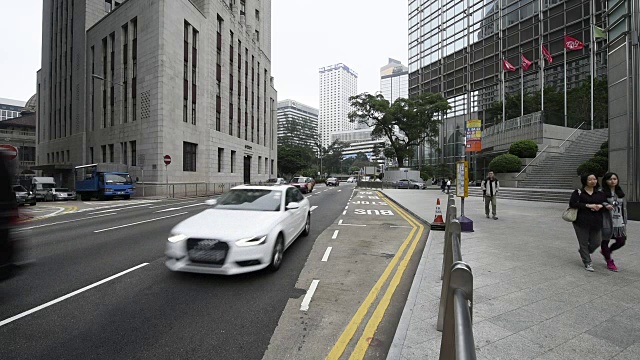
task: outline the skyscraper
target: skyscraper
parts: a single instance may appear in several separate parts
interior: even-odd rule
[[[315,149],[318,131],[318,109],[309,106],[290,99],[286,99],[278,102],[277,118],[278,120],[278,145],[295,145]]]
[[[357,124],[350,122],[347,116],[351,109],[349,98],[357,94],[357,73],[342,63],[324,67],[319,69],[320,81],[320,100],[319,123],[319,132],[322,146],[326,147],[331,144],[331,133],[337,131],[352,130],[357,128]]]
[[[392,103],[398,98],[408,98],[408,67],[402,65],[400,61],[390,58],[389,59],[389,63],[380,69],[380,90],[385,99]]]

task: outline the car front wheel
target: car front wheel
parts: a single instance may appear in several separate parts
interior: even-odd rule
[[[301,235],[304,237],[308,236],[310,232],[310,218],[311,216],[309,212],[306,219],[306,220],[304,229]]]
[[[282,234],[279,234],[273,249],[271,260],[269,267],[270,270],[276,272],[280,267],[283,259],[284,249],[284,240]]]

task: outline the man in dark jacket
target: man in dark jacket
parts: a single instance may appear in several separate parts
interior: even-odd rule
[[[487,178],[482,181],[481,187],[483,192],[483,196],[485,205],[485,213],[487,218],[490,218],[489,211],[489,202],[492,206],[492,211],[493,219],[496,220],[498,219],[497,214],[497,210],[496,199],[499,189],[499,182],[497,178],[495,178],[493,171],[490,171]]]

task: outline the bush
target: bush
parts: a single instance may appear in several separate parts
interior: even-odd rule
[[[593,174],[599,177],[604,176],[606,169],[602,167],[600,161],[594,158],[586,161],[579,166],[577,170],[577,175],[589,174]]]
[[[531,140],[520,140],[512,143],[509,149],[509,154],[515,155],[519,158],[535,158],[538,150],[538,146],[536,142]]]
[[[606,171],[608,168],[608,158],[606,157],[596,156],[590,160],[595,161],[602,169]],[[604,171],[603,173],[602,175],[604,175]],[[601,175],[597,175],[600,176],[602,176]]]
[[[608,140],[604,142],[601,145],[600,149],[607,149],[609,148],[608,144]]]
[[[490,170],[496,173],[506,173],[519,172],[522,166],[520,158],[514,155],[510,154],[505,154],[498,156],[491,161],[489,165]]]
[[[608,148],[598,150],[595,154],[594,157],[599,157],[608,158],[608,153],[609,155]]]

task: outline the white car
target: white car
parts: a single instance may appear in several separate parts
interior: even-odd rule
[[[172,229],[166,245],[166,265],[170,270],[178,271],[230,275],[255,271],[269,267],[273,271],[278,270],[283,260],[284,251],[300,236],[308,236],[310,229],[310,203],[297,188],[287,185],[263,186],[243,186],[235,187],[218,199],[207,200],[210,208],[181,222]]]

